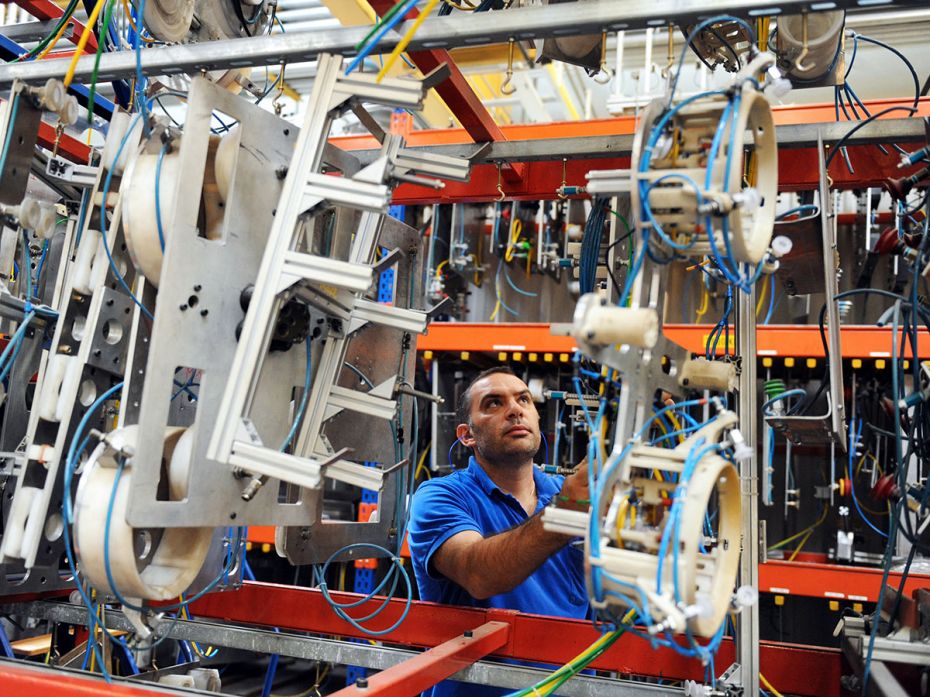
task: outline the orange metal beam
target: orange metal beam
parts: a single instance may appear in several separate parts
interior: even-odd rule
[[[759,591],[782,595],[792,595],[864,602],[874,602],[878,599],[881,586],[882,569],[855,566],[771,560],[759,565]],[[916,588],[930,588],[930,575],[910,573],[905,583],[904,594],[909,597]],[[901,573],[891,572],[887,583],[896,588],[900,581]]]
[[[399,695],[415,695],[429,688],[505,645],[508,640],[510,625],[504,622],[490,621],[451,639],[410,659],[368,677],[361,686],[357,683],[332,694],[332,697],[348,697],[356,695],[395,697]]]
[[[426,335],[418,339],[417,350],[447,351],[488,351],[507,352],[520,351],[533,352],[570,353],[576,349],[576,344],[571,337],[551,335],[549,324],[520,323],[443,323],[435,322],[430,324]]]
[[[435,322],[429,325],[427,334],[418,340],[417,350],[447,351],[569,353],[577,349],[572,337],[551,335],[549,323],[445,323]],[[818,326],[811,325],[768,325],[757,327],[757,355],[761,357],[772,356],[797,357],[824,357]],[[864,358],[883,359],[891,357],[891,328],[866,325],[848,325],[841,328],[842,354],[844,358]],[[696,325],[668,324],[663,327],[664,336],[693,353],[704,353],[707,338],[714,325]],[[923,332],[917,340],[920,358],[930,357],[930,336]],[[724,353],[722,338],[718,346],[718,353]]]
[[[633,114],[613,118],[532,124],[500,125],[499,129],[504,140],[515,141],[597,136],[630,135],[635,132],[636,118]],[[794,125],[828,123],[835,121],[834,105],[825,103],[813,105],[773,106],[773,114],[776,125]],[[411,133],[407,142],[410,147],[467,144],[473,142],[464,128],[449,128],[451,129],[418,130]],[[331,138],[331,142],[344,150],[377,149],[381,145],[370,135],[351,135]],[[865,101],[866,105],[873,114],[891,106],[911,106],[911,100],[886,100]],[[930,116],[930,97],[921,98],[915,117]],[[900,118],[903,112],[893,113],[881,118]]]
[[[818,326],[812,325],[769,325],[757,327],[757,356],[814,357],[823,357],[824,353]],[[841,351],[843,358],[876,358],[883,359],[892,357],[892,337],[891,328],[868,325],[848,325],[841,328]],[[663,327],[664,336],[694,353],[704,353],[707,336],[712,329],[713,325],[682,325],[670,324]],[[930,357],[930,336],[922,332],[918,338],[918,349],[920,357]],[[724,353],[723,340],[718,344],[718,353]]]
[[[0,693],[18,697],[98,697],[105,694],[109,697],[152,697],[177,696],[178,692],[173,689],[164,689],[139,683],[131,683],[115,680],[109,684],[104,681],[103,677],[84,673],[80,674],[58,670],[39,664],[0,659]]]

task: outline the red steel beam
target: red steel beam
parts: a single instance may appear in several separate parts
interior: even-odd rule
[[[782,595],[793,595],[865,602],[876,602],[879,596],[882,574],[882,569],[851,566],[843,566],[827,564],[771,560],[759,565],[759,591]],[[908,598],[916,588],[930,588],[930,575],[910,573],[905,583],[904,593]],[[887,583],[896,588],[900,581],[901,573],[891,572]]]
[[[368,677],[363,685],[351,685],[333,694],[332,697],[349,697],[355,695],[397,697],[415,696],[506,644],[510,627],[507,622],[491,621],[392,667]]]
[[[503,140],[526,142],[530,151],[534,140],[598,136],[620,136],[635,133],[636,120],[632,115],[586,121],[500,126]],[[448,182],[442,191],[404,183],[394,191],[393,202],[397,204],[422,204],[438,202],[488,202],[498,199],[496,166],[480,165],[473,168],[470,181],[466,183]],[[880,185],[885,178],[902,176],[897,156],[892,150],[886,156],[875,145],[861,145],[847,148],[853,170],[849,171],[842,156],[835,157],[829,172],[835,189],[849,189]],[[508,199],[529,200],[553,199],[562,180],[561,160],[524,163],[524,173],[520,182],[506,182],[503,188]],[[779,189],[785,191],[811,190],[818,185],[818,159],[815,147],[783,149],[779,161]],[[834,121],[833,104],[773,107],[774,120],[780,125],[828,123]],[[629,168],[630,157],[612,158],[578,158],[567,161],[565,180],[570,185],[585,185],[584,173],[593,170]],[[470,140],[464,129],[414,130],[406,140],[410,147],[468,144]],[[345,150],[369,149],[378,147],[377,141],[367,136],[347,136],[330,139],[332,143]],[[910,104],[905,100],[874,100],[866,104],[873,113],[895,105]],[[923,99],[915,116],[930,116],[930,99]],[[882,118],[901,117],[894,112]]]
[[[78,164],[87,164],[90,156],[90,147],[79,140],[62,132],[58,146],[58,155]],[[38,144],[51,151],[54,147],[56,136],[56,128],[43,120],[39,125],[38,138]]]
[[[107,684],[102,677],[58,670],[38,664],[0,659],[0,694],[18,697],[99,697],[103,695],[110,697],[164,697],[168,695],[177,697],[178,691],[144,686],[139,683],[129,683],[117,680]]]
[[[63,9],[49,0],[14,0],[17,4],[39,20],[58,20],[64,13]],[[72,43],[76,45],[84,31],[85,25],[73,16],[70,21],[73,27],[72,32],[66,38]],[[95,35],[91,33],[85,48],[85,53],[96,53],[98,46]]]
[[[475,142],[499,141],[508,140],[503,132],[467,81],[464,75],[455,63],[450,53],[442,48],[408,53],[410,61],[425,75],[431,72],[444,63],[449,67],[449,77],[434,88],[435,90],[462,125],[465,132]],[[522,163],[506,163],[502,170],[503,177],[510,183],[519,182],[524,176]],[[369,3],[378,15],[383,15],[395,5],[394,0],[369,0]],[[413,19],[420,13],[415,8],[408,13],[407,17]]]
[[[538,616],[505,610],[447,606],[416,601],[411,604],[408,615],[396,630],[382,638],[388,643],[432,648],[487,622],[498,621],[510,625],[507,644],[493,652],[498,657],[561,665],[594,642],[600,636],[588,621]],[[192,604],[191,611],[195,616],[223,621],[278,627],[353,638],[367,638],[364,634],[336,615],[318,590],[247,582],[239,591],[209,594]],[[766,676],[781,692],[822,697],[839,697],[840,650],[760,642],[761,667]],[[686,658],[667,648],[652,649],[643,639],[629,635],[621,638],[592,664],[592,668],[678,680],[688,679],[703,680],[703,668],[698,661]],[[406,605],[405,599],[392,599],[387,605],[373,630],[386,628],[399,619]],[[727,665],[735,659],[734,643],[726,638],[718,651],[717,665]],[[330,591],[331,596],[338,602],[353,602],[363,596]],[[359,617],[368,614],[369,610],[364,603],[358,609]],[[382,598],[371,601],[380,606]]]

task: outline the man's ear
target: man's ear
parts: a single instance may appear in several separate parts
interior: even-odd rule
[[[474,447],[475,439],[468,425],[463,423],[458,425],[456,429],[456,435],[460,442],[466,447]]]

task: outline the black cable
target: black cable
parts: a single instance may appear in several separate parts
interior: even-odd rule
[[[913,65],[899,50],[888,44],[873,38],[853,32],[853,37],[855,41],[862,40],[884,48],[890,51],[900,58],[905,64],[911,74],[914,83],[915,93],[913,104],[915,110],[919,103],[921,88],[919,78]]]
[[[916,107],[893,106],[876,113],[864,120],[860,122],[837,141],[827,158],[825,164],[825,168],[828,169],[835,156],[849,139],[853,135],[862,128],[882,116],[895,111],[906,111],[911,115],[916,111]]]

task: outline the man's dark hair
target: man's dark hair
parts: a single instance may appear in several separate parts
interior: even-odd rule
[[[472,388],[477,382],[486,377],[493,374],[506,374],[516,376],[516,373],[508,366],[502,365],[487,369],[479,373],[468,385],[461,395],[459,401],[457,409],[457,423],[464,423],[470,425],[471,393]]]

